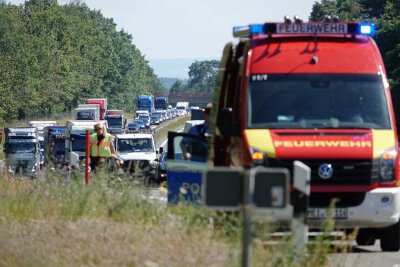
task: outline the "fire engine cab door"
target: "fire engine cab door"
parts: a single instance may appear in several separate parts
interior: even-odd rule
[[[175,203],[182,201],[197,203],[201,203],[201,193],[202,173],[206,170],[207,166],[206,160],[207,158],[207,140],[198,136],[191,135],[186,133],[168,132],[168,149],[167,172],[168,203]]]

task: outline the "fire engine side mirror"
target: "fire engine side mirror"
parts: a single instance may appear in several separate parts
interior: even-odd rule
[[[230,107],[226,107],[221,109],[218,115],[217,122],[217,124],[222,135],[225,136],[233,136],[237,135],[238,130],[236,126],[233,122],[233,109]]]

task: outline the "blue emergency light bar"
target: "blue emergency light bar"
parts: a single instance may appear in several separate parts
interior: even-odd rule
[[[314,35],[317,34],[333,34],[337,35],[350,34],[354,35],[357,34],[364,35],[373,36],[375,32],[374,24],[370,23],[347,23],[343,22],[331,23],[320,23],[313,22],[309,23],[273,23],[257,24],[253,24],[246,26],[237,26],[233,28],[233,37],[250,37],[255,35],[264,34],[301,34],[305,35],[310,34]]]

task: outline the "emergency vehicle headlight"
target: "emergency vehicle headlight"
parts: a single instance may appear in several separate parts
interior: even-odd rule
[[[383,152],[380,159],[379,172],[379,176],[381,181],[384,182],[389,182],[394,180],[395,176],[395,164],[397,153],[394,147]]]

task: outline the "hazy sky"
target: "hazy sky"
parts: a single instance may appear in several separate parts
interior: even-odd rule
[[[232,33],[232,26],[244,25],[269,21],[282,21],[283,15],[298,15],[305,20],[307,20],[313,4],[316,0],[85,0],[84,2],[92,9],[100,10],[105,17],[112,17],[117,24],[119,29],[123,29],[133,35],[133,42],[148,59],[179,59],[192,58],[203,59],[220,57],[225,43],[233,40]],[[23,3],[23,0],[12,0],[11,3]],[[62,4],[69,2],[64,0],[58,2]]]

